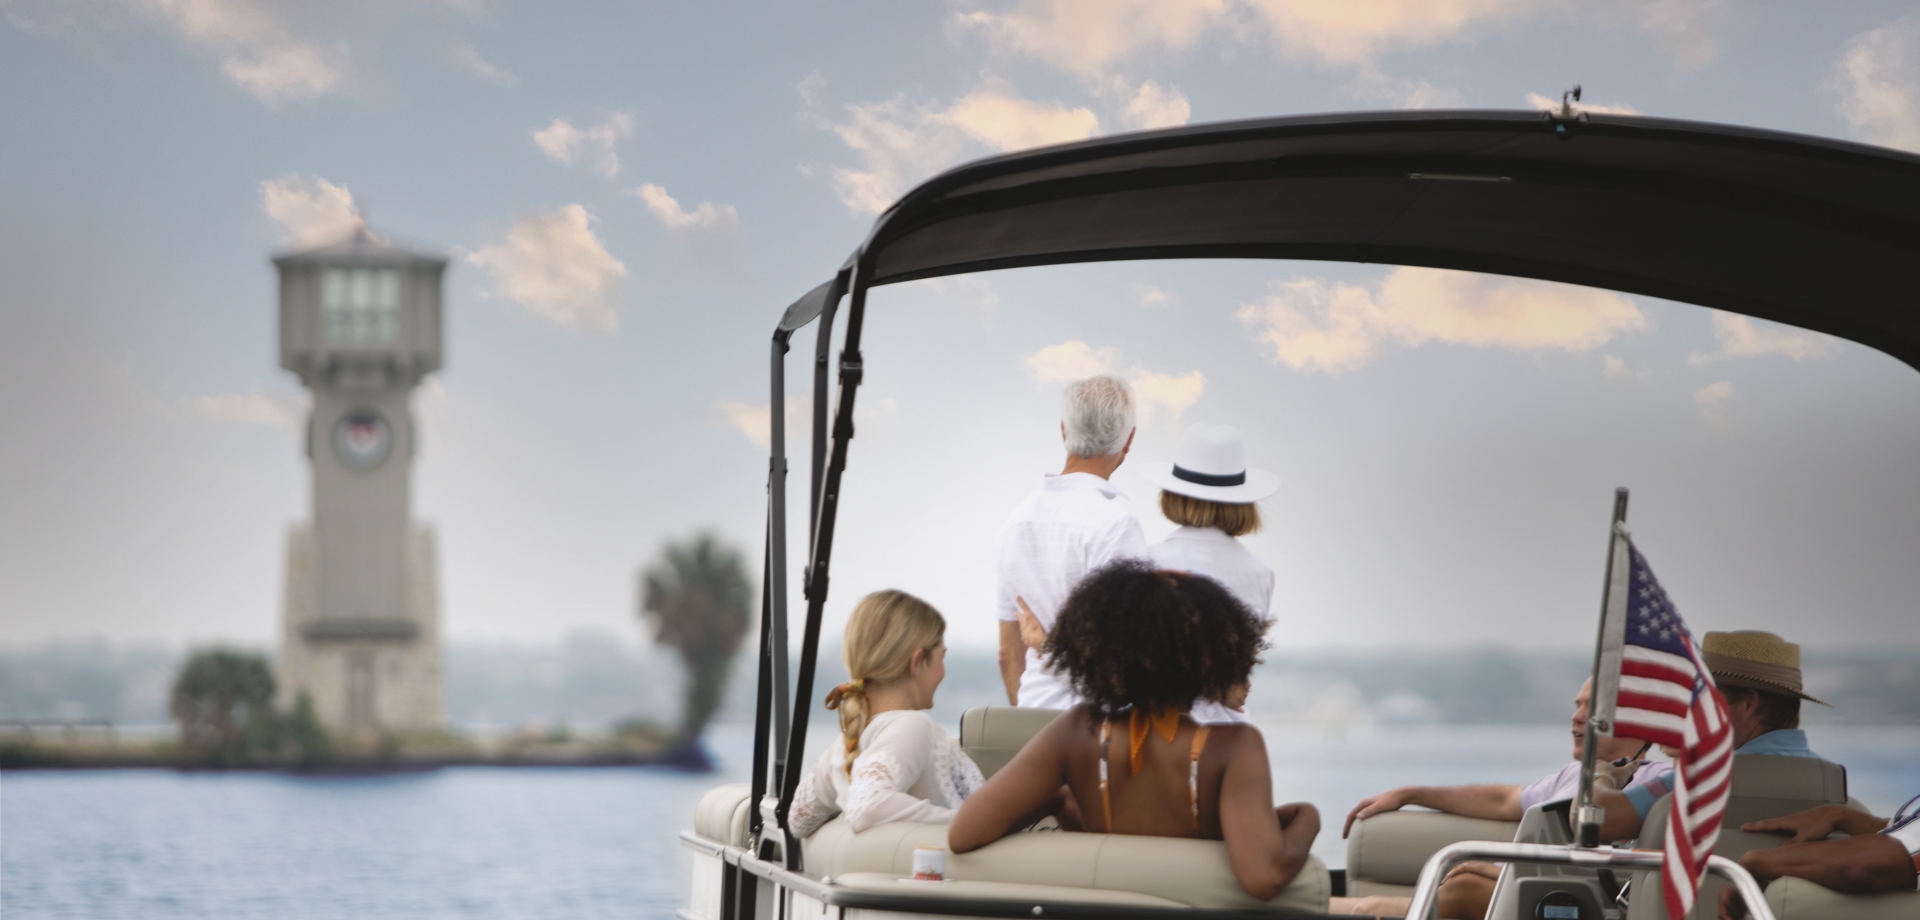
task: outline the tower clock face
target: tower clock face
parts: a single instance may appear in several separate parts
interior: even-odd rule
[[[336,425],[333,435],[333,444],[335,455],[341,464],[351,470],[365,472],[377,469],[390,454],[392,443],[392,431],[385,419],[371,409],[355,409],[344,415]]]

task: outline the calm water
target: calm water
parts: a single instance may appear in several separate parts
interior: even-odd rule
[[[666,918],[682,902],[686,859],[676,840],[700,794],[715,783],[739,780],[750,736],[738,727],[720,727],[711,741],[725,764],[716,776],[693,776],[652,769],[459,769],[377,778],[306,778],[250,774],[180,774],[164,771],[9,773],[0,778],[0,912],[12,920],[35,918],[198,918],[297,920],[301,918]],[[1555,726],[1379,729],[1355,734],[1269,725],[1277,796],[1317,802],[1331,825],[1315,849],[1332,866],[1345,864],[1336,820],[1361,796],[1395,785],[1530,780],[1565,763],[1565,732]],[[1883,815],[1920,789],[1920,729],[1819,729],[1811,732],[1817,751],[1848,764],[1852,791]]]

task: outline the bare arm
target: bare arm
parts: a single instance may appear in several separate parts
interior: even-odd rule
[[[1020,627],[1017,621],[1000,621],[998,662],[1009,704],[1017,707],[1020,682],[1025,669],[1025,646],[1020,633]]]
[[[1777,848],[1748,851],[1739,861],[1762,886],[1784,876],[1799,877],[1841,893],[1863,893],[1898,890],[1912,890],[1915,886],[1915,867],[1912,859],[1899,841],[1876,832],[1848,838],[1785,844]],[[1746,915],[1745,907],[1730,885],[1723,894],[1719,910],[1723,918],[1736,918]]]
[[[1517,785],[1482,784],[1433,787],[1416,786],[1401,787],[1364,799],[1351,810],[1343,827],[1342,838],[1348,835],[1354,822],[1387,811],[1397,810],[1408,805],[1420,806],[1462,816],[1515,822],[1522,817],[1521,800],[1522,787]],[[1634,814],[1630,804],[1625,806],[1628,814]]]
[[[1786,833],[1791,835],[1787,843],[1799,843],[1825,839],[1836,832],[1857,836],[1876,833],[1886,827],[1887,820],[1841,805],[1829,805],[1806,810],[1782,817],[1746,823],[1741,826],[1742,831],[1756,833]]]
[[[1276,812],[1272,804],[1271,773],[1264,742],[1257,730],[1249,727],[1231,752],[1222,783],[1219,806],[1222,834],[1234,874],[1246,892],[1258,900],[1268,901],[1284,890],[1304,865],[1320,823],[1316,812],[1311,812],[1311,806],[1289,805],[1284,812]]]
[[[956,854],[978,849],[1037,819],[1056,802],[1065,783],[1065,734],[1086,724],[1078,710],[1070,710],[1029,741],[1011,761],[964,801],[948,829],[948,847]]]

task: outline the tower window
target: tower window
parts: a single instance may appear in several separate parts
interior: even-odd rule
[[[329,268],[322,275],[322,296],[327,342],[337,345],[384,345],[393,343],[398,337],[399,271],[392,268]]]

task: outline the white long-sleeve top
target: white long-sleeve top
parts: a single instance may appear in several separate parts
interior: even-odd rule
[[[855,833],[886,823],[902,821],[949,823],[962,800],[985,782],[982,773],[948,733],[923,710],[893,710],[876,715],[862,733],[859,752],[850,771],[845,766],[845,748],[839,744],[824,752],[797,787],[789,824],[796,836],[807,837],[837,814],[844,814]]]

